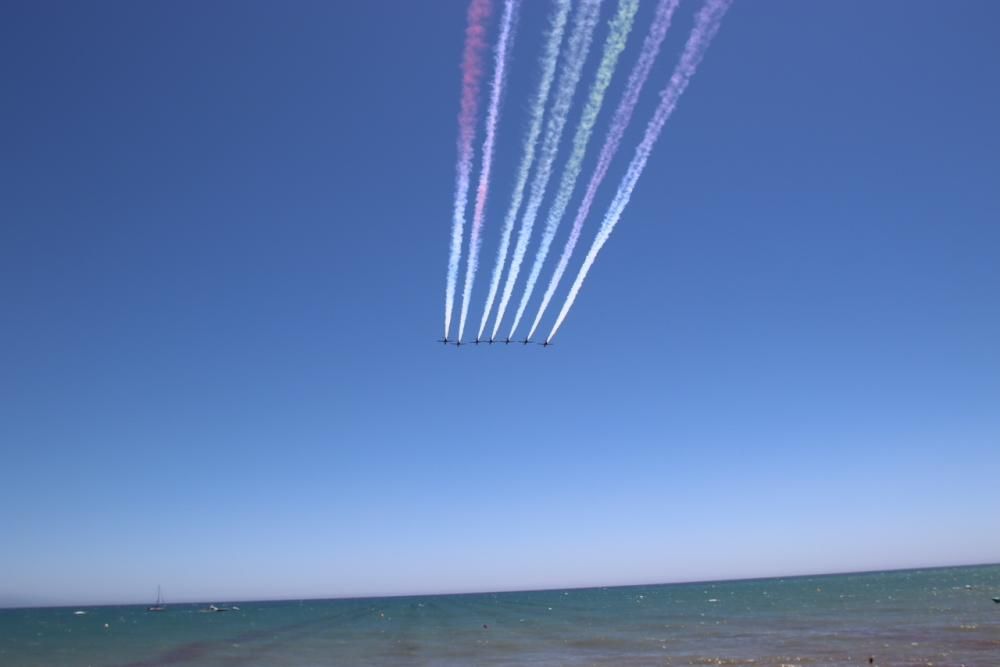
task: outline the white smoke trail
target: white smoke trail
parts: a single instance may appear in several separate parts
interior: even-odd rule
[[[707,0],[696,16],[695,25],[686,43],[679,62],[675,69],[667,86],[661,93],[661,101],[648,125],[642,141],[639,145],[606,215],[601,227],[580,269],[546,341],[551,341],[563,322],[573,304],[586,277],[597,255],[617,223],[647,162],[653,147],[665,123],[675,108],[679,98],[686,88],[712,39],[717,33],[721,20],[733,0]]]
[[[550,208],[540,244],[517,309],[508,337],[513,337],[530,299],[559,225],[573,195],[591,135],[620,56],[625,47],[638,7],[638,0],[619,0],[618,10],[610,25],[610,30],[604,45],[603,54],[572,142],[573,149],[566,163],[554,201]]]
[[[505,218],[496,263],[493,270],[489,291],[476,338],[481,339],[499,287],[500,280],[506,260],[514,225],[520,209],[526,184],[534,159],[536,142],[541,131],[544,114],[556,68],[560,48],[571,5],[570,0],[555,0],[554,11],[550,23],[548,37],[541,61],[541,77],[530,111],[530,124],[524,140],[524,151],[517,175],[512,199]]]
[[[609,130],[593,173],[577,212],[574,222],[558,263],[548,285],[529,332],[528,339],[534,335],[566,269],[580,236],[584,222],[587,218],[598,188],[602,182],[619,147],[624,133],[630,122],[640,95],[651,69],[657,58],[663,41],[670,27],[679,0],[660,0],[648,33],[645,38],[638,58],[632,69],[622,97],[610,123]]]
[[[558,151],[558,146],[567,118],[598,20],[601,0],[583,0],[574,18],[574,25],[568,41],[566,53],[541,148],[538,167],[531,188],[530,196],[522,218],[517,241],[495,321],[491,339],[495,339],[511,296],[530,239],[532,228],[544,195]]]
[[[473,283],[477,269],[485,207],[489,188],[489,183],[503,88],[505,83],[509,49],[513,47],[513,28],[516,22],[520,0],[506,0],[494,61],[494,73],[487,116],[483,155],[469,240],[469,248],[459,324],[458,341],[462,340],[468,312],[468,308]]]

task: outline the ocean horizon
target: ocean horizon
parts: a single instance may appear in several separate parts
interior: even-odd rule
[[[346,595],[270,597],[205,597],[168,600],[172,606],[222,603],[231,604],[297,602],[314,602],[348,600],[371,600],[418,597],[435,597],[523,593],[539,593],[557,591],[578,591],[598,589],[691,585],[815,578],[948,570],[1000,567],[1000,563],[987,562],[953,565],[934,565],[898,568],[850,570],[831,572],[815,572],[769,576],[755,576],[630,583],[514,588],[490,590],[390,593],[380,593],[360,595]],[[19,604],[5,604],[0,601],[0,610],[35,609],[89,609],[107,607],[150,606],[152,599],[147,600],[64,603],[30,602]]]
[[[27,667],[47,665],[125,667],[168,665],[203,667],[228,665],[310,667],[314,665],[471,665],[818,665],[956,665],[994,667],[1000,663],[1000,606],[991,599],[1000,595],[1000,564],[644,585],[499,592],[293,600],[186,602],[168,603],[164,612],[148,612],[145,605],[106,605],[12,608],[0,610],[0,664]]]

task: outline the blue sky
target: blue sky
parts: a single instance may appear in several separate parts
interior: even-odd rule
[[[448,349],[432,341],[440,335],[451,208],[465,3],[6,2],[0,10],[0,72],[5,100],[0,129],[0,516],[0,604],[145,601],[161,583],[168,599],[310,597],[618,584],[999,561],[1000,393],[1000,146],[995,3],[736,1],[552,349]],[[477,321],[519,152],[548,3],[530,0],[523,11],[503,116],[480,275],[470,318]],[[680,49],[697,3],[685,0],[595,211],[603,212]],[[586,176],[654,5],[644,1],[583,170]]]

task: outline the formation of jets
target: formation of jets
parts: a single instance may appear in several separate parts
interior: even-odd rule
[[[509,338],[504,339],[503,341],[497,341],[494,339],[485,340],[477,338],[470,342],[475,345],[486,344],[492,345],[497,342],[502,342],[505,344],[509,344],[513,342],[518,342],[524,345],[527,345],[534,342],[526,338],[522,341],[513,341]],[[464,343],[460,340],[453,341],[445,337],[437,340],[437,341],[445,345],[452,344],[458,347],[462,346]],[[548,347],[554,345],[548,341],[536,343],[544,347]]]

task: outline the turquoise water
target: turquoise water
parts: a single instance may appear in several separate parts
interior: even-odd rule
[[[979,567],[745,581],[509,593],[289,602],[247,602],[228,613],[200,613],[204,605],[170,605],[165,613],[147,613],[142,606],[0,610],[0,666],[191,667],[369,665],[867,665],[871,655],[877,665],[1000,667],[1000,606],[990,599],[1000,594],[1000,566]]]

